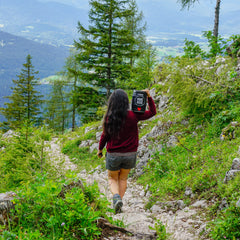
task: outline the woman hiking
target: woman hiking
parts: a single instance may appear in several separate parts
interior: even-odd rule
[[[116,89],[111,95],[108,102],[108,108],[103,120],[103,132],[101,136],[99,144],[98,157],[102,158],[102,151],[106,144],[107,153],[106,156],[106,167],[108,170],[108,178],[111,191],[113,195],[113,206],[116,214],[120,212],[123,205],[122,200],[127,187],[127,180],[130,170],[136,166],[136,158],[139,138],[138,137],[138,121],[149,119],[156,114],[156,109],[155,104],[150,94],[149,90],[143,90],[147,93],[149,110],[144,113],[135,113],[129,110],[129,100],[126,92],[121,89]]]

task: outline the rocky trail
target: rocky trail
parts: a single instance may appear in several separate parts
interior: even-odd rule
[[[151,230],[149,227],[154,228],[155,221],[159,220],[164,224],[169,234],[170,234],[169,239],[176,240],[189,240],[206,239],[203,235],[200,239],[200,233],[205,231],[206,226],[203,214],[200,214],[204,208],[206,208],[208,204],[205,200],[198,201],[190,206],[185,206],[184,202],[181,200],[165,202],[166,203],[158,202],[149,210],[144,207],[148,200],[151,194],[148,190],[137,184],[133,178],[129,178],[127,191],[123,199],[123,205],[122,212],[112,216],[115,219],[122,220],[126,230],[135,234],[132,236],[122,233],[118,236],[117,235],[105,237],[103,239],[146,239],[157,239],[155,230]],[[112,196],[108,188],[107,171],[99,166],[88,173],[84,170],[77,175],[81,179],[85,179],[87,183],[91,184],[95,181],[97,181],[100,191],[107,197],[110,202],[112,202]],[[51,161],[57,165],[61,161],[63,170],[70,170],[74,171],[78,168],[70,161],[68,157],[61,152],[61,148],[56,138],[50,142],[50,146],[48,150],[51,157]],[[192,194],[190,189],[187,189],[185,194]]]

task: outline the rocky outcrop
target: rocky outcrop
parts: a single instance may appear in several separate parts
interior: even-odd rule
[[[240,123],[238,122],[231,122],[228,126],[223,129],[221,134],[220,137],[221,140],[227,140],[225,139],[229,140],[237,138],[236,137],[236,133],[237,131],[240,127]]]
[[[232,179],[236,176],[236,174],[240,173],[240,160],[239,158],[235,158],[233,161],[231,168],[228,172],[227,171],[225,177],[223,181],[225,182],[223,183],[226,183]]]
[[[226,196],[225,198],[223,198],[218,208],[219,208],[220,212],[221,211],[224,209],[228,208],[229,207]]]
[[[0,193],[0,224],[7,224],[9,217],[9,212],[14,206],[14,199],[16,199],[16,193],[12,192],[7,192],[5,193]]]

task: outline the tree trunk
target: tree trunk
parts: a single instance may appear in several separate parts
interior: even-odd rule
[[[220,10],[220,6],[221,0],[217,0],[216,2],[215,13],[215,18],[214,25],[213,34],[217,39],[218,35],[219,21]]]
[[[74,95],[73,103],[72,118],[72,133],[75,129],[75,122],[76,110],[76,106],[75,97]],[[74,94],[76,94],[76,90],[77,78],[76,74],[74,74]],[[75,69],[74,69],[76,72],[76,62],[75,65]]]

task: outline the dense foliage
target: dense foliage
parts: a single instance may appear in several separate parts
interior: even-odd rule
[[[72,177],[65,180],[63,179],[59,181],[49,179],[45,177],[37,176],[34,182],[25,184],[18,192],[18,198],[14,202],[16,205],[10,216],[12,220],[8,226],[3,227],[1,235],[3,239],[59,239],[95,239],[102,234],[97,225],[97,220],[101,217],[106,217],[106,211],[110,211],[107,207],[108,203],[106,199],[101,197],[96,185],[91,186],[87,186],[78,181],[73,182],[74,180]],[[66,190],[63,186],[72,185],[74,186]]]
[[[12,132],[9,136],[1,137],[0,144],[1,151],[0,152],[0,173],[1,179],[0,192],[8,191],[13,190],[21,185],[23,185],[30,181],[34,181],[35,178],[38,173],[46,173],[50,172],[54,173],[56,172],[53,167],[50,166],[49,157],[47,156],[46,147],[47,147],[45,141],[50,140],[51,136],[51,131],[44,128],[40,129],[24,126],[16,132]]]
[[[197,199],[216,200],[213,206],[206,210],[208,220],[216,219],[209,224],[210,236],[214,239],[239,239],[239,208],[235,204],[240,198],[239,175],[233,180],[223,183],[226,172],[230,169],[234,158],[239,156],[240,136],[239,124],[240,120],[240,79],[237,70],[237,59],[232,56],[206,57],[201,49],[194,43],[187,42],[184,56],[169,59],[159,67],[159,71],[155,71],[158,84],[154,86],[160,94],[167,95],[171,100],[171,105],[161,113],[160,121],[163,126],[168,126],[165,134],[154,140],[159,149],[152,157],[145,170],[145,174],[138,180],[142,183],[150,184],[150,189],[153,194],[148,208],[156,201],[162,201],[174,199],[183,199],[187,205]],[[227,199],[230,208],[220,211],[219,206],[223,198]],[[168,147],[169,136],[175,136],[177,142],[175,147]],[[188,186],[193,190],[194,198],[187,197],[183,194]],[[233,53],[239,52],[239,46],[235,42],[231,45]],[[236,122],[236,127],[233,127],[232,122]]]

